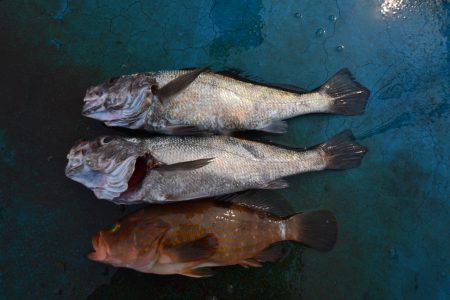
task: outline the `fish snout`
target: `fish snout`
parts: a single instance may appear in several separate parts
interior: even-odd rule
[[[83,106],[82,111],[82,115],[88,116],[89,115],[96,112],[98,109],[102,107],[102,104],[100,99],[86,101],[86,97],[85,99],[85,103]]]
[[[106,260],[108,252],[106,243],[102,235],[102,232],[100,231],[92,237],[92,244],[94,249],[95,250],[87,255],[87,256],[90,260],[97,261],[102,261]]]
[[[84,105],[82,110],[82,114],[84,115],[88,115],[95,112],[104,105],[104,98],[105,92],[103,88],[98,86],[89,87],[84,98]]]
[[[71,166],[73,165],[68,164],[65,169],[65,175],[70,178],[74,176],[77,170],[77,167]]]

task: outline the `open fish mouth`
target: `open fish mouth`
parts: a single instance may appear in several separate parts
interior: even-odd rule
[[[83,107],[82,111],[82,115],[87,116],[88,116],[93,113],[94,113],[102,107],[102,106],[103,105],[94,103],[88,102],[87,101]]]
[[[108,255],[108,246],[104,239],[102,235],[102,232],[98,232],[97,234],[92,237],[92,245],[94,249],[95,250],[88,254],[88,258],[91,260],[96,261],[104,261],[107,259]]]
[[[109,166],[104,170],[95,170],[91,168],[85,163],[73,166],[69,162],[65,172],[66,176],[82,184],[92,190],[98,199],[114,200],[124,194],[130,192],[139,187],[145,177],[148,170],[148,155],[136,156],[136,155],[127,158],[119,163],[111,162]]]
[[[82,114],[86,116],[101,110],[103,108],[105,100],[105,95],[99,96],[95,94],[93,95],[86,95],[84,98],[84,104],[82,110]]]

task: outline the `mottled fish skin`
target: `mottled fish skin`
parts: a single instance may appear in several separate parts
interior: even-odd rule
[[[143,140],[144,146],[156,160],[169,164],[206,158],[214,158],[209,164],[199,169],[161,174],[157,169],[149,171],[143,181],[141,188],[129,193],[120,196],[117,200],[124,202],[133,201],[160,202],[185,200],[220,195],[255,188],[267,188],[270,182],[283,177],[303,172],[322,170],[327,166],[324,157],[320,151],[316,149],[302,152],[290,150],[246,140],[222,136],[213,136],[211,137],[159,137]]]
[[[262,130],[279,133],[287,130],[282,120],[305,114],[316,113],[359,114],[363,111],[369,94],[368,90],[356,82],[348,70],[342,70],[319,89],[308,93],[293,92],[239,80],[208,71],[203,72],[184,88],[167,99],[158,99],[157,90],[192,71],[168,71],[152,72],[122,76],[118,78],[88,89],[83,110],[85,116],[104,121],[109,126],[119,126],[171,134],[179,134],[172,128],[182,126],[190,126],[202,131],[221,133],[243,130]]]
[[[110,230],[104,230],[94,238],[94,246],[96,251],[89,255],[91,259],[119,266],[132,268],[142,272],[161,274],[181,274],[192,276],[189,271],[193,269],[203,267],[232,265],[239,264],[248,266],[247,259],[254,258],[273,243],[286,240],[297,240],[296,231],[287,226],[288,220],[239,205],[214,201],[197,201],[189,204],[184,203],[149,206],[121,220]],[[199,240],[209,234],[216,239],[213,253],[208,257],[201,260],[189,261],[183,261],[169,251],[191,241]],[[100,254],[103,250],[98,244],[98,235],[107,246],[108,255]]]

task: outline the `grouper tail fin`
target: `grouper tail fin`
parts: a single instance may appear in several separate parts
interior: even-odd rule
[[[337,240],[338,228],[337,221],[333,213],[327,210],[317,210],[314,211],[299,213],[292,216],[287,220],[286,235],[287,239],[299,242],[309,247],[323,252],[332,250]]]

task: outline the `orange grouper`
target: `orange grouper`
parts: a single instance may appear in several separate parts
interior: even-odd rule
[[[99,231],[92,239],[94,251],[87,256],[92,260],[105,263],[118,267],[125,267],[147,273],[164,274],[179,274],[192,277],[203,277],[212,275],[211,267],[233,265],[238,264],[247,267],[260,267],[265,262],[273,262],[282,258],[286,253],[286,244],[282,241],[295,241],[320,251],[328,251],[332,249],[337,239],[337,223],[333,214],[325,209],[287,215],[289,213],[273,206],[275,201],[270,202],[249,196],[247,192],[243,194],[231,196],[226,201],[208,200],[167,204],[154,204],[129,215],[116,223],[112,229]]]

